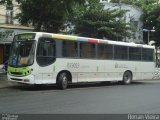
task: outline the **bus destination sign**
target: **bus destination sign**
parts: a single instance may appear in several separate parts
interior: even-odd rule
[[[21,41],[26,40],[33,40],[35,38],[35,34],[33,33],[28,33],[24,34],[20,34],[15,36],[14,41],[18,41],[16,40],[20,41],[23,40]]]

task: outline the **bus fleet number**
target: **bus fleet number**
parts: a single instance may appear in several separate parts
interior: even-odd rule
[[[67,63],[67,68],[79,68],[79,63]]]

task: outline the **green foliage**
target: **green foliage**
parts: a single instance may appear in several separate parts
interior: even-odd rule
[[[149,6],[154,4],[159,0],[111,0],[112,3],[120,3],[118,4],[123,3],[131,5],[134,5],[140,7],[144,10],[147,10],[149,8],[147,7],[151,7]]]
[[[119,2],[120,1],[120,3],[122,3],[133,5],[139,6],[143,11],[143,15],[141,17],[143,21],[144,25],[143,28],[151,30],[152,30],[154,27],[155,31],[154,33],[150,33],[150,39],[157,40],[155,41],[160,41],[160,35],[159,37],[160,29],[160,14],[159,10],[160,12],[160,7],[159,0],[116,0],[111,0],[111,2],[119,3]],[[145,31],[144,33],[144,39],[147,43],[148,35]]]
[[[129,31],[130,30],[131,30],[130,26],[127,22],[127,25],[125,21],[122,17],[126,11],[124,10],[120,10],[116,9],[112,10],[110,9],[104,10],[104,6],[98,2],[100,1],[98,0],[91,0],[93,1],[88,1],[88,5],[87,3],[86,6],[79,6],[79,8],[78,10],[76,6],[74,21],[75,29],[75,33],[80,35],[83,36],[101,38],[105,38],[113,40],[122,40],[122,38],[126,37],[130,37],[131,35]]]
[[[8,5],[12,5],[12,0],[0,0],[0,5],[3,4]]]
[[[19,20],[21,24],[25,25],[32,24],[35,28],[36,31],[41,31],[54,32],[58,32],[61,28],[62,30],[64,26],[63,26],[66,21],[68,17],[67,17],[69,13],[72,13],[74,5],[74,4],[78,3],[82,3],[85,1],[83,0],[78,0],[80,1],[72,0],[35,0],[17,0],[17,1],[20,5],[21,13],[18,14],[16,18]]]
[[[127,31],[130,30],[130,25],[125,23],[124,19],[122,18],[124,14],[127,11],[121,10],[109,10],[111,9],[104,10],[104,6],[98,2],[100,1],[98,0],[46,0],[15,0],[19,3],[21,12],[16,17],[22,25],[33,25],[35,29],[35,31],[42,31],[58,33],[57,32],[66,28],[65,23],[71,22],[75,27],[75,33],[77,33],[84,36],[101,38],[105,37],[109,39],[118,40],[116,39],[120,40],[125,37],[129,37],[130,35],[131,34]],[[10,0],[2,0],[4,4],[5,3],[7,3],[3,1],[12,1]]]
[[[2,41],[10,36],[14,31],[12,30],[3,30],[5,31],[0,31],[0,41]]]
[[[155,6],[154,9],[148,13],[148,16],[146,16],[146,21],[144,21],[144,23],[145,27],[149,29],[153,29],[153,26],[155,28],[155,32],[153,33],[152,34],[152,39],[160,42],[160,35],[159,37],[160,29],[160,8],[159,4],[156,8]]]

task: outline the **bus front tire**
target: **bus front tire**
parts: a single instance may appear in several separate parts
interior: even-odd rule
[[[126,85],[130,84],[132,80],[132,73],[130,71],[126,71],[125,73],[124,71],[123,79],[122,83]]]
[[[63,90],[67,88],[68,82],[68,77],[67,73],[63,72],[64,73],[60,73],[58,76],[57,83],[58,88]]]

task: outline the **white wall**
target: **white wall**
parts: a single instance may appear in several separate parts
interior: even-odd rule
[[[6,5],[0,5],[0,24],[6,24],[6,18],[7,18],[6,14],[7,12]],[[12,9],[13,15],[13,19],[16,15],[16,14],[20,13],[19,7],[18,3],[14,0],[12,0],[13,4],[13,11]],[[13,24],[15,25],[19,24],[18,20],[14,19],[13,20]]]
[[[101,2],[105,5],[105,9],[109,9],[107,8],[114,9],[120,9],[127,10],[129,11],[125,13],[127,14],[125,14],[123,19],[125,19],[127,23],[128,22],[129,22],[133,24],[135,28],[135,32],[131,33],[133,34],[132,37],[133,38],[128,39],[130,38],[126,38],[126,41],[131,42],[142,43],[143,41],[143,23],[140,19],[140,18],[142,14],[142,10],[139,8],[135,6],[123,4],[112,3],[106,2]]]

